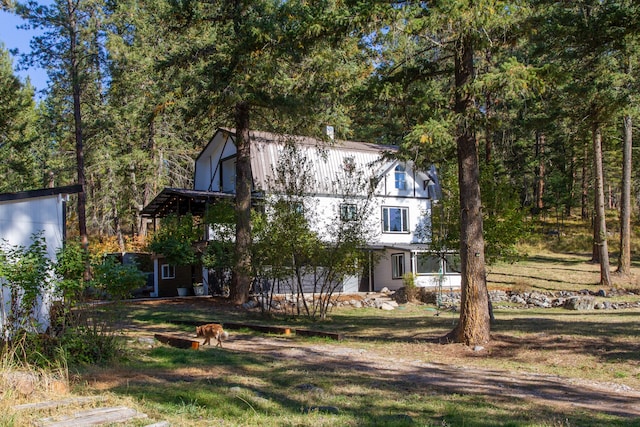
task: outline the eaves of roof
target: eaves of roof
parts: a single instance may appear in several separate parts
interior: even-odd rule
[[[48,188],[15,192],[4,193],[0,194],[0,202],[11,201],[34,198],[58,195],[61,194],[66,195],[80,193],[82,190],[82,186],[78,184],[73,185]]]

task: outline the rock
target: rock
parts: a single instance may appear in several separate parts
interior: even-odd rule
[[[393,305],[388,302],[383,302],[379,307],[381,310],[390,311],[394,310],[395,308]]]
[[[486,349],[484,347],[480,345],[477,345],[473,347],[473,351],[476,352],[480,352]]]
[[[389,293],[390,291],[387,287],[383,287],[380,291],[380,293]]]
[[[151,337],[139,337],[137,340],[139,344],[146,345],[150,348],[154,347],[156,343],[155,339]]]
[[[245,303],[241,304],[244,309],[250,309],[254,308],[258,306],[258,302],[255,300],[250,300]]]
[[[590,310],[594,309],[595,301],[593,297],[587,296],[574,296],[569,298],[565,301],[564,308],[571,310]]]
[[[607,295],[606,291],[604,289],[600,289],[596,294],[596,296],[602,297],[606,297]]]
[[[28,372],[16,371],[10,371],[2,374],[2,380],[11,388],[24,396],[30,395],[34,392],[39,381],[37,374]]]
[[[511,298],[511,302],[523,305],[526,305],[526,302],[521,296],[517,295],[513,295]]]

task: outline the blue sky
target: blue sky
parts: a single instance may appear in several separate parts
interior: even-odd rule
[[[32,36],[36,34],[33,30],[16,29],[16,27],[24,23],[22,19],[14,15],[4,11],[0,11],[0,40],[4,45],[5,49],[18,49],[22,54],[30,51],[29,42]],[[41,90],[47,88],[47,76],[45,70],[41,68],[32,68],[25,70],[16,70],[15,73],[24,81],[28,75],[32,84],[37,90]],[[14,71],[18,65],[18,58],[13,57]]]

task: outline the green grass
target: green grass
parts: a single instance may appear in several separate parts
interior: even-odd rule
[[[108,383],[106,390],[117,399],[132,399],[154,420],[169,420],[173,425],[280,426],[564,426],[639,426],[640,421],[571,407],[553,407],[526,400],[505,399],[500,396],[448,391],[441,387],[419,385],[410,373],[395,378],[365,365],[358,368],[337,363],[330,366],[313,364],[303,358],[296,359],[276,358],[265,354],[210,348],[196,352],[160,345],[149,349],[132,338],[127,359],[115,367],[86,369],[80,376],[78,392],[92,392],[91,383]],[[432,306],[408,305],[402,310],[336,309],[325,323],[274,317],[265,318],[230,307],[223,307],[204,301],[187,310],[174,303],[148,305],[132,304],[118,316],[126,326],[171,328],[175,333],[192,334],[192,328],[174,321],[241,321],[342,332],[347,340],[339,344],[326,339],[291,337],[285,338],[297,346],[323,346],[343,345],[386,356],[391,364],[397,359],[500,370],[543,373],[587,380],[610,381],[640,388],[640,354],[637,350],[640,334],[637,324],[639,310],[572,312],[560,309],[496,310],[497,321],[492,325],[493,339],[485,355],[479,356],[459,345],[439,345],[432,341],[452,328],[457,319],[458,313],[435,311]],[[307,411],[317,406],[338,408],[338,413]],[[261,335],[246,329],[232,334]],[[579,265],[569,258],[564,265]],[[306,389],[310,384],[322,391]]]
[[[451,330],[457,321],[459,313],[438,310],[433,306],[408,304],[399,310],[385,311],[370,308],[334,310],[327,321],[319,322],[288,316],[265,316],[202,298],[187,309],[177,299],[106,307],[125,333],[126,358],[108,367],[83,367],[72,375],[77,394],[105,394],[114,405],[125,403],[147,414],[150,418],[128,424],[136,427],[165,419],[175,426],[223,425],[232,426],[640,426],[640,421],[568,405],[552,406],[529,400],[502,397],[499,393],[480,393],[420,382],[421,372],[406,371],[392,376],[365,363],[355,366],[337,360],[330,365],[314,363],[302,356],[296,359],[276,357],[267,353],[234,350],[231,342],[224,348],[205,348],[200,351],[183,350],[156,343],[153,347],[136,338],[151,336],[156,329],[192,337],[195,330],[184,322],[237,322],[311,329],[342,333],[346,338],[341,344],[324,338],[277,337],[292,346],[331,349],[333,345],[346,347],[383,357],[392,365],[402,360],[434,364],[436,370],[462,366],[494,370],[556,375],[578,380],[612,382],[640,390],[639,309],[580,312],[557,309],[512,309],[496,306],[491,341],[480,355],[459,344],[441,345],[434,341]],[[590,256],[581,248],[570,253],[557,253],[560,243],[553,242],[542,249],[532,242],[528,249],[532,255],[517,264],[497,264],[488,268],[489,288],[548,291],[598,289],[599,267],[588,262]],[[640,262],[634,258],[634,276],[616,279],[616,288],[640,290]],[[0,398],[0,425],[30,425],[33,419],[18,419]],[[612,302],[638,301],[639,294],[606,298]],[[244,329],[229,332],[249,338],[264,335]],[[574,233],[582,226],[579,222],[568,225]]]
[[[127,380],[109,390],[113,394],[136,399],[151,418],[169,420],[174,425],[189,426],[194,425],[267,426],[411,426],[415,425],[432,426],[554,426],[558,425],[595,426],[608,425],[629,426],[634,425],[632,421],[604,414],[569,410],[559,410],[526,401],[471,394],[451,394],[392,378],[387,378],[379,372],[352,371],[336,366],[329,370],[300,361],[286,361],[248,354],[234,354],[221,350],[199,352],[197,358],[191,351],[163,347],[150,350],[144,360],[131,360],[129,364],[115,369],[114,374],[124,377],[133,373],[154,378],[154,382]],[[318,412],[307,413],[306,409],[315,406],[338,408],[338,413]],[[299,387],[309,383],[323,390],[317,391]],[[191,376],[179,371],[183,369],[189,369]]]

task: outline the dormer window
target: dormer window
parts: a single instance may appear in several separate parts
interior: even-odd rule
[[[397,165],[395,169],[395,188],[401,190],[405,190],[406,188],[406,171],[404,166],[402,165]]]

